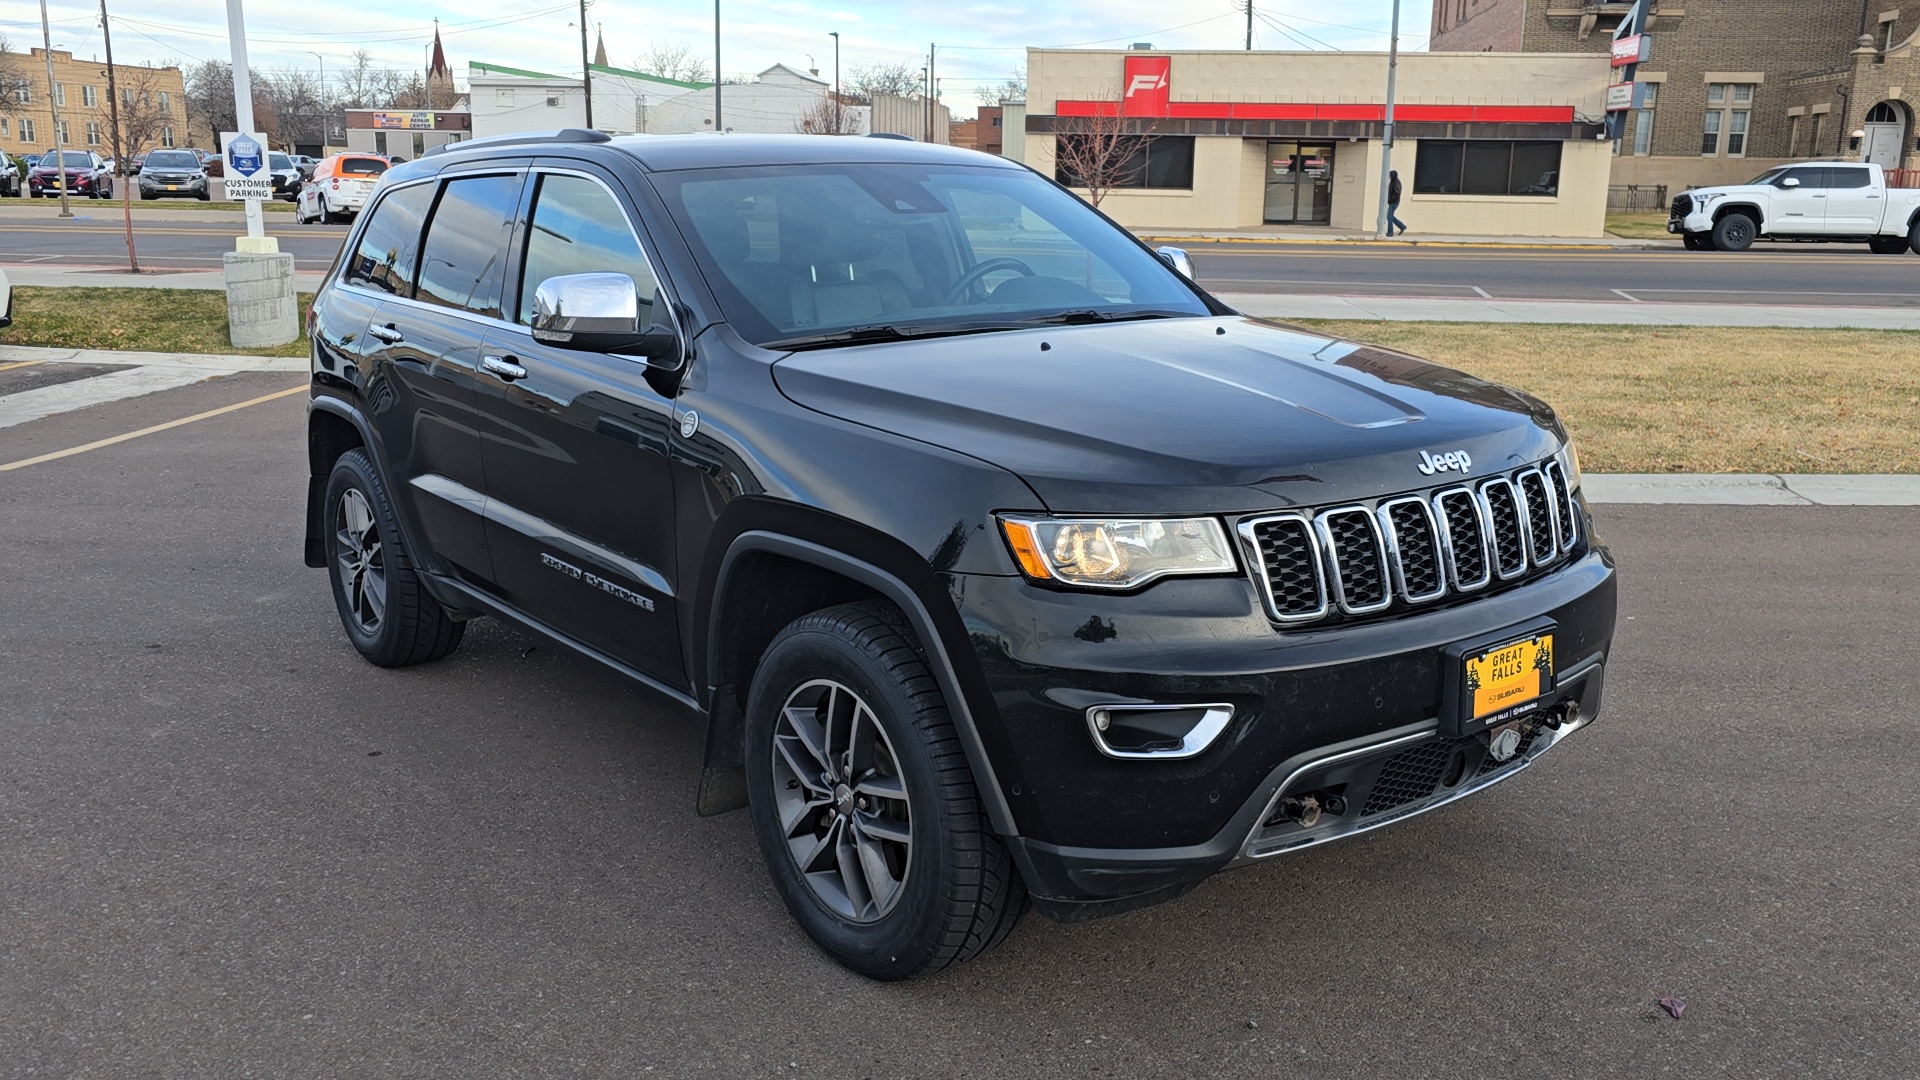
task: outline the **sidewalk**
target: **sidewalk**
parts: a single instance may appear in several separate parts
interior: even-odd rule
[[[146,269],[137,275],[128,272],[124,266],[108,267],[60,265],[7,264],[3,268],[12,287],[80,287],[225,290],[224,272],[218,269]],[[297,292],[316,291],[326,275],[324,270],[305,270],[294,273]]]
[[[1568,324],[1828,328],[1920,331],[1920,307],[1863,307],[1729,304],[1688,304],[1626,301],[1515,300],[1507,299],[1357,296],[1269,293],[1215,293],[1221,301],[1245,314],[1262,318]]]
[[[1357,232],[1333,230],[1325,227],[1277,226],[1259,226],[1233,229],[1206,230],[1155,229],[1138,232],[1139,239],[1151,245],[1193,243],[1346,244],[1362,243],[1396,247],[1445,246],[1628,250],[1681,247],[1678,239],[1629,239],[1612,236],[1583,237],[1489,236],[1414,233],[1383,240],[1377,238],[1372,230]]]
[[[1777,505],[1782,506],[1920,506],[1920,474],[1586,474],[1581,485],[1588,501],[1597,504]],[[60,413],[244,371],[305,372],[309,361],[293,358],[36,348],[0,346],[0,366],[21,362],[110,366],[117,369],[102,375],[0,397],[0,429]]]

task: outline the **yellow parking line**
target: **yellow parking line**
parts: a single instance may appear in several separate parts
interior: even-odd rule
[[[304,383],[299,386],[135,431],[62,450],[0,465],[0,473],[79,454],[232,412],[262,403],[310,391],[310,386]]]
[[[48,362],[44,360],[31,360],[4,364],[0,364],[0,372],[41,364]]]

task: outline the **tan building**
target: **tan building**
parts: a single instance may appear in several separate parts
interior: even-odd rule
[[[1006,154],[1074,182],[1059,140],[1097,140],[1116,125],[1134,142],[1130,166],[1100,208],[1128,227],[1222,229],[1274,225],[1323,225],[1350,232],[1374,229],[1378,202],[1387,60],[1385,53],[1031,50],[1023,140],[1007,139]],[[1611,148],[1600,127],[1610,69],[1605,56],[1404,53],[1398,69],[1393,163],[1404,188],[1398,216],[1419,234],[1598,236],[1603,230]]]
[[[0,151],[15,155],[41,152],[53,147],[56,134],[52,115],[57,107],[61,129],[59,141],[67,147],[92,150],[112,156],[106,63],[74,58],[70,51],[53,51],[53,86],[48,86],[45,49],[33,48],[30,53],[9,56],[11,68],[0,75],[0,129]],[[185,144],[187,127],[183,76],[179,68],[116,64],[113,75],[122,97],[122,122],[140,150]]]
[[[1875,161],[1889,168],[1920,168],[1912,100],[1920,95],[1920,3],[1816,0],[1649,0],[1650,58],[1635,75],[1652,92],[1627,119],[1612,177],[1617,194],[1629,185],[1646,190],[1739,182],[1784,161],[1837,156]],[[1435,0],[1429,47],[1437,52],[1487,49],[1606,55],[1613,32],[1633,5],[1609,0]]]

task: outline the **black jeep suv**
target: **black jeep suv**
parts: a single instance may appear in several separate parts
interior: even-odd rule
[[[747,807],[771,875],[797,921],[836,960],[879,979],[928,973],[997,944],[1029,905],[1068,921],[1171,900],[1216,871],[1402,820],[1512,776],[1596,715],[1615,616],[1614,565],[1592,536],[1574,453],[1552,411],[1536,399],[1408,356],[1238,316],[1110,221],[1033,170],[981,154],[888,139],[736,136],[626,137],[571,131],[465,143],[389,171],[314,302],[306,560],[327,570],[349,640],[374,664],[397,667],[445,657],[473,616],[501,617],[582,652],[653,688],[706,724],[699,812]]]

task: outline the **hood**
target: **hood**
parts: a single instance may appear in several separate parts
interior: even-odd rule
[[[1551,409],[1528,395],[1398,353],[1237,316],[1058,327],[793,353],[774,363],[774,378],[784,394],[807,408],[984,459],[1020,475],[1054,512],[1228,512],[1316,505],[1442,485],[1462,477],[1459,471],[1422,473],[1423,455],[1468,454],[1468,478],[1502,472],[1552,455],[1563,439]]]

